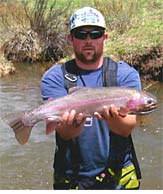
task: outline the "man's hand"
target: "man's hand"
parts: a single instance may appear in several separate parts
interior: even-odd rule
[[[47,124],[47,130],[51,130],[54,126],[55,128],[55,129],[64,140],[68,140],[75,137],[79,136],[83,128],[84,122],[85,122],[85,118],[83,114],[81,113],[76,113],[76,111],[74,110],[69,111],[71,112],[65,112],[62,116],[60,122],[59,122],[56,127],[56,123],[52,122]]]
[[[123,136],[128,136],[131,132],[134,127],[135,127],[136,123],[136,116],[134,115],[128,115],[128,110],[122,107],[123,108],[118,108],[113,105],[109,106],[111,107],[105,106],[104,105],[102,112],[95,112],[94,114],[97,118],[101,120],[105,120],[108,125],[110,129],[111,130],[116,133]]]
[[[60,124],[61,126],[63,125],[67,126],[76,127],[80,126],[85,120],[85,118],[83,114],[82,113],[78,113],[78,115],[75,110],[71,110],[70,112],[65,112],[62,117],[61,120]]]
[[[128,110],[123,107],[118,108],[113,105],[109,106],[111,107],[104,106],[102,111],[101,113],[97,112],[94,113],[94,114],[98,119],[103,120],[101,119],[108,120],[114,118],[112,117],[116,118],[121,117],[123,118],[127,116]]]

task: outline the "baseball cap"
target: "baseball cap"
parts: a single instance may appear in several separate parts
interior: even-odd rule
[[[80,9],[79,9],[72,14],[70,18],[70,31],[76,28],[84,26],[96,26],[101,27],[105,29],[106,27],[105,21],[104,17],[101,12],[91,7],[84,7]]]

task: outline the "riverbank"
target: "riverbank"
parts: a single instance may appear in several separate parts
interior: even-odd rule
[[[13,63],[5,59],[3,55],[0,55],[0,77],[15,73],[16,70]]]
[[[158,80],[162,82],[163,82],[163,70],[162,72],[163,64],[163,48],[162,46],[159,46],[151,48],[145,50],[144,53],[139,54],[137,53],[128,53],[125,55],[124,56],[122,60],[124,60],[134,67],[136,69],[137,69],[141,76],[149,79],[149,78],[153,80]],[[14,65],[15,64],[10,61],[9,61],[2,55],[0,55],[0,77],[10,74],[12,74],[16,72],[16,70]],[[46,65],[49,66],[49,63]]]
[[[140,54],[136,53],[128,53],[122,57],[124,58],[123,59],[119,57],[119,60],[124,60],[135,68],[139,73],[142,79],[158,81],[163,82],[163,48],[162,46],[158,46],[156,47],[144,49],[144,52]],[[16,73],[16,69],[14,63],[11,63],[13,62],[7,60],[3,55],[0,55],[0,77],[15,73]],[[44,63],[45,70],[46,69],[49,68],[50,64],[49,61],[46,66],[46,63]],[[65,61],[65,59],[62,60]],[[50,63],[53,64],[53,62]]]
[[[109,56],[114,60],[124,60],[138,70],[138,71],[143,79],[151,79],[163,82],[163,17],[162,13],[163,5],[161,0],[143,0],[127,1],[114,0],[114,5],[113,1],[107,0],[103,1],[103,3],[99,0],[90,0],[89,5],[96,7],[106,16],[107,30],[109,34],[109,40],[105,46],[105,55]],[[0,17],[3,17],[7,24],[7,29],[3,22],[1,25],[1,31],[0,42],[1,52],[0,54],[2,59],[0,63],[0,76],[12,73],[15,71],[14,63],[36,63],[36,65],[43,62],[44,66],[47,62],[47,67],[49,67],[49,63],[53,64],[58,62],[58,60],[64,61],[71,56],[70,48],[66,49],[64,44],[67,44],[65,40],[66,27],[63,24],[61,31],[59,32],[62,36],[58,37],[55,33],[55,26],[51,29],[50,36],[47,33],[44,38],[39,32],[39,27],[36,23],[33,29],[23,10],[23,5],[17,0],[14,1],[18,3],[3,3],[0,7]],[[89,2],[77,0],[75,1],[72,0],[71,6],[66,11],[65,21],[67,22],[72,10],[76,9],[76,7],[86,6]],[[65,8],[68,1],[64,3],[60,0],[58,5],[62,8],[65,4]],[[47,47],[47,42],[41,42],[50,37],[51,39]],[[40,21],[46,23],[46,16],[44,19],[45,14]],[[22,29],[21,23],[23,23],[23,32]],[[11,10],[11,13],[10,13],[6,10]],[[17,13],[16,10],[22,10]],[[109,13],[106,7],[110,10]],[[40,9],[36,12],[39,13]],[[31,20],[33,19],[31,15]]]

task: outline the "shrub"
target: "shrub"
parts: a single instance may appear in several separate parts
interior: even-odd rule
[[[13,10],[19,10],[18,12],[14,11],[8,12],[8,11],[1,15],[1,20],[3,24],[4,30],[6,30],[5,25],[8,29],[12,29],[13,35],[4,45],[4,49],[6,58],[13,60],[17,62],[22,62],[49,61],[56,61],[63,57],[67,54],[65,50],[67,43],[65,40],[66,27],[66,14],[70,5],[70,1],[65,7],[60,8],[56,7],[56,0],[39,0],[31,1],[27,0],[22,2],[12,3],[6,3],[7,8],[13,7],[12,11]],[[12,16],[15,18],[14,24],[18,24],[10,28],[12,24],[9,25],[9,22]],[[9,8],[5,10],[10,10]],[[19,8],[17,9],[17,5]]]

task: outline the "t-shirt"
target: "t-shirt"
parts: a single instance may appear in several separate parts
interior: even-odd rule
[[[74,171],[74,166],[78,165],[78,176],[85,177],[91,177],[96,175],[103,171],[105,167],[107,160],[109,156],[110,146],[110,141],[109,128],[105,122],[92,117],[86,119],[82,132],[79,136],[68,141],[64,141],[56,132],[56,148],[54,166],[55,171],[57,175],[61,177],[67,175],[72,175]],[[52,67],[43,75],[41,85],[42,92],[42,96],[43,100],[47,100],[49,98],[53,98],[55,99],[67,95],[67,91],[64,84],[64,79],[62,70],[61,65],[57,65]],[[122,61],[118,63],[117,76],[117,80],[118,86],[125,87],[130,87],[138,89],[141,89],[141,84],[139,75],[137,71],[126,63]],[[102,78],[102,67],[95,70],[88,70],[80,69],[80,75],[78,75],[77,86],[96,87],[103,87]],[[123,166],[128,166],[131,162],[131,157],[127,153],[123,159]],[[115,153],[116,155],[120,153]]]

